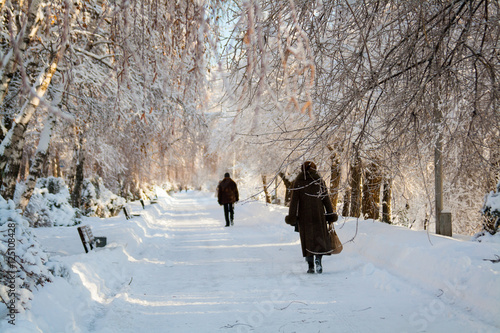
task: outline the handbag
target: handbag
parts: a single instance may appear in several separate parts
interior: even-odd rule
[[[333,254],[338,254],[343,250],[343,246],[333,226],[333,223],[329,224],[329,231],[330,239],[332,250],[330,253]]]

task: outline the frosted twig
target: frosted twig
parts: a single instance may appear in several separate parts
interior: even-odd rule
[[[220,327],[223,328],[232,328],[236,326],[241,326],[239,325],[247,326],[252,328],[254,327],[248,324],[242,323],[236,323],[232,325],[228,324],[227,325]]]
[[[500,257],[499,255],[495,255],[496,259],[482,259],[485,261],[491,261],[493,263],[499,263],[500,261]]]
[[[305,302],[295,301],[291,301],[288,305],[282,308],[276,308],[274,309],[280,310],[284,310],[288,308],[292,303],[298,303],[303,304],[307,306],[309,304],[303,303]]]

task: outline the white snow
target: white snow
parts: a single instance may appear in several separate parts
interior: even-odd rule
[[[108,245],[85,254],[75,226],[33,229],[61,276],[34,293],[31,309],[17,315],[15,327],[4,320],[0,321],[0,332],[339,332],[500,332],[500,264],[485,260],[500,255],[500,243],[497,236],[481,242],[442,237],[372,221],[339,220],[335,227],[344,245],[343,253],[323,258],[323,274],[306,274],[307,263],[302,259],[298,234],[283,221],[288,208],[259,202],[239,203],[235,209],[235,226],[224,228],[223,210],[217,203],[213,193],[190,191],[171,195],[159,191],[158,204],[147,204],[145,210],[138,201],[131,204],[131,212],[142,214],[127,221],[123,214],[107,219],[83,218],[83,223],[91,226],[95,236],[106,236]]]

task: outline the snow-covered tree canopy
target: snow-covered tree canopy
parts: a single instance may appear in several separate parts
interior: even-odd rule
[[[278,1],[263,0],[259,1],[243,1],[234,14],[234,28],[226,45],[226,59],[232,73],[233,93],[228,94],[227,101],[237,112],[235,117],[237,140],[249,148],[245,153],[249,156],[268,153],[273,162],[261,165],[261,172],[275,172],[290,164],[294,170],[304,159],[315,159],[325,173],[329,173],[331,158],[335,156],[344,167],[345,191],[349,190],[350,167],[359,159],[363,166],[376,165],[379,175],[390,180],[403,206],[408,205],[415,215],[432,213],[432,196],[424,194],[433,190],[433,155],[437,149],[446,175],[444,188],[445,204],[466,224],[472,219],[478,219],[484,193],[493,188],[500,173],[500,126],[498,77],[500,73],[498,45],[500,7],[498,2],[482,1]],[[425,221],[423,215],[418,220]]]
[[[166,180],[166,166],[183,168],[197,150],[188,146],[198,147],[208,129],[203,114],[206,104],[207,71],[209,67],[207,60],[216,40],[217,13],[221,11],[219,1],[169,1],[162,3],[155,1],[75,1],[57,1],[1,2],[2,34],[1,40],[2,84],[3,136],[7,136],[2,145],[5,152],[3,167],[16,173],[21,166],[19,156],[10,157],[11,141],[26,140],[20,145],[25,154],[34,153],[42,121],[51,112],[60,116],[51,141],[50,157],[57,157],[67,177],[71,177],[78,160],[85,159],[85,173],[91,176],[95,174],[104,176],[105,182],[117,191],[126,188],[137,189],[140,184]],[[13,118],[23,116],[25,134],[18,135],[12,140],[7,135]],[[40,105],[36,113],[27,113],[22,103],[30,98]],[[4,187],[13,187],[4,176]],[[43,98],[38,100],[36,93]],[[54,68],[50,74],[48,68]]]
[[[74,193],[79,192],[84,178],[101,177],[106,187],[123,196],[139,196],[140,190],[149,184],[171,182],[180,185],[212,188],[226,169],[255,188],[265,179],[283,193],[279,173],[290,176],[305,159],[314,159],[325,176],[332,179],[332,189],[343,204],[360,194],[351,190],[380,178],[393,191],[394,209],[422,222],[432,216],[433,155],[439,150],[445,175],[444,186],[445,203],[460,216],[466,216],[461,229],[471,232],[478,224],[483,195],[497,183],[500,161],[498,34],[500,9],[497,1],[343,1],[207,0],[153,1],[60,0],[45,2],[36,0],[0,2],[0,35],[2,130],[0,157],[3,197],[12,198],[17,181],[27,179],[26,199],[31,195],[37,176],[63,177]],[[354,184],[351,179],[354,172],[364,173],[365,183]],[[341,180],[337,186],[330,171],[338,167]]]

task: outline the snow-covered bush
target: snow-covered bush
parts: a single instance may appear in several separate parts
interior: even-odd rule
[[[52,276],[45,264],[48,260],[47,254],[42,251],[38,242],[35,237],[31,232],[28,221],[16,210],[13,201],[5,201],[0,195],[0,303],[3,303],[7,308],[8,318],[20,310],[29,308],[29,300],[32,299],[32,291],[38,286],[51,281]]]
[[[126,203],[125,199],[113,193],[103,185],[102,179],[98,178],[92,180],[88,179],[84,179],[83,183],[82,198],[82,211],[85,216],[97,216],[102,218],[106,218],[116,216],[125,204]]]
[[[150,186],[145,186],[141,191],[141,197],[142,199],[151,200],[156,200],[158,196],[157,193],[157,188],[159,188],[155,185],[148,185]],[[164,183],[161,188],[167,192],[173,191],[173,185],[170,183]]]
[[[81,223],[79,210],[72,207],[70,203],[70,195],[69,190],[62,178],[49,177],[47,178],[38,178],[36,186],[24,213],[24,216],[29,220],[31,228],[32,227],[72,226]]]
[[[150,187],[145,187],[145,188],[140,190],[140,198],[148,200],[149,199],[154,198],[154,191],[149,188]]]
[[[161,189],[168,193],[171,193],[175,191],[176,187],[173,183],[166,181],[161,185]],[[156,190],[153,189],[154,195],[156,195]]]
[[[486,195],[484,205],[482,209],[483,223],[484,230],[488,232],[493,235],[497,232],[499,227],[500,221],[500,180],[496,187],[496,191],[494,193],[493,191]]]

